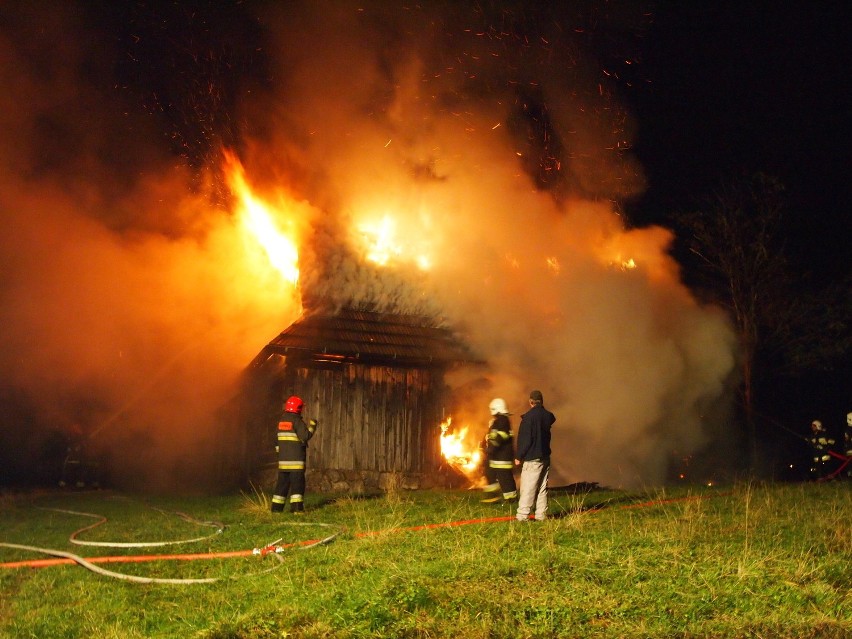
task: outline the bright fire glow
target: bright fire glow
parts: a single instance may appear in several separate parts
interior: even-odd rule
[[[407,261],[412,262],[422,270],[428,270],[432,264],[431,260],[423,251],[418,249],[415,242],[405,242],[399,238],[404,233],[398,229],[397,219],[386,213],[379,219],[364,220],[357,225],[358,237],[364,248],[364,255],[367,260],[381,266],[388,266],[392,264]]]
[[[450,432],[453,417],[448,417],[441,425],[441,434],[440,439],[441,453],[448,463],[470,479],[476,479],[482,457],[482,452],[478,446],[471,445],[465,441],[468,430],[467,426]]]
[[[254,195],[245,178],[245,172],[239,161],[231,153],[226,153],[226,160],[230,190],[240,200],[237,214],[242,225],[263,250],[272,266],[288,281],[295,285],[299,280],[298,250],[294,239],[282,232],[277,223],[277,219],[282,218],[281,211],[273,210],[270,206]]]
[[[359,230],[363,236],[367,247],[367,259],[382,266],[387,265],[391,258],[401,255],[402,249],[395,243],[396,223],[389,215],[385,215],[379,222],[364,222],[359,226]]]
[[[615,257],[610,259],[609,264],[620,269],[624,271],[636,269],[638,265],[633,258],[624,258],[621,254],[617,254]]]

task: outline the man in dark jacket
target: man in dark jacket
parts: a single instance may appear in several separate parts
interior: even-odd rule
[[[555,420],[555,416],[543,407],[543,395],[539,390],[533,390],[529,398],[530,410],[522,416],[519,427],[516,451],[515,465],[521,465],[520,492],[519,503],[516,517],[517,521],[527,521],[534,510],[535,521],[543,521],[546,517],[548,506],[547,484],[550,465],[551,445],[551,427]]]
[[[276,447],[278,451],[278,478],[271,506],[272,512],[283,512],[289,494],[290,511],[295,514],[302,514],[304,510],[303,502],[306,484],[305,477],[306,455],[307,443],[313,435],[317,425],[316,421],[312,419],[306,424],[301,414],[304,406],[302,399],[296,396],[291,396],[286,400],[283,413],[279,419],[277,427]]]

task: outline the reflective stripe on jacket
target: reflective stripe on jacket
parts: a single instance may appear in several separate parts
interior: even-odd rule
[[[276,439],[278,450],[278,469],[287,471],[294,470],[304,470],[305,466],[307,444],[314,433],[314,429],[307,425],[300,415],[296,413],[284,412],[279,419],[276,434]]]
[[[493,417],[491,421],[489,430],[486,436],[487,442],[486,453],[489,467],[499,469],[513,469],[514,449],[510,421],[507,415],[499,414]]]

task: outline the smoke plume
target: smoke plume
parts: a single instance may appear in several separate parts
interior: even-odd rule
[[[734,362],[734,337],[722,313],[699,305],[680,281],[677,265],[668,253],[671,234],[662,228],[628,229],[618,207],[645,189],[642,171],[628,153],[633,127],[605,65],[642,32],[644,13],[614,3],[567,12],[507,3],[438,3],[402,6],[379,2],[236,3],[258,40],[234,40],[264,63],[240,61],[233,73],[263,67],[255,85],[226,90],[223,49],[193,56],[221,101],[190,100],[145,110],[133,106],[143,80],[120,69],[129,86],[103,83],[116,75],[88,43],[119,20],[96,21],[70,7],[47,16],[21,3],[0,33],[0,72],[8,89],[1,99],[3,186],[0,202],[7,223],[0,239],[4,391],[25,418],[6,419],[3,436],[24,447],[38,444],[20,433],[39,425],[83,420],[126,475],[150,478],[151,483],[189,482],[205,465],[205,435],[240,371],[265,343],[297,317],[301,300],[252,261],[216,177],[222,144],[236,147],[248,174],[260,190],[282,187],[309,212],[310,226],[302,247],[301,296],[336,306],[351,304],[437,316],[455,326],[490,367],[489,383],[470,398],[469,412],[480,410],[484,429],[490,397],[503,396],[518,421],[531,388],[543,390],[546,406],[555,413],[554,482],[593,481],[622,486],[663,482],[673,455],[690,455],[707,443],[708,418],[720,414]],[[365,227],[387,216],[394,238],[401,248],[381,266],[366,258]],[[162,38],[149,15],[128,38]],[[205,15],[200,30],[215,42],[217,15]],[[223,35],[236,38],[231,4],[218,19],[232,25]],[[189,70],[176,52],[167,71]],[[461,393],[469,379],[450,380]]]

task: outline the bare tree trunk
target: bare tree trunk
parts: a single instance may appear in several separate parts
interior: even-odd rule
[[[757,431],[755,419],[754,376],[755,360],[758,338],[756,295],[752,292],[735,287],[731,287],[735,290],[732,296],[736,322],[739,328],[742,358],[742,393],[743,413],[747,442],[747,466],[751,474],[755,472],[757,460]]]
[[[743,406],[748,445],[747,456],[748,468],[752,471],[754,471],[756,461],[757,441],[757,437],[754,410],[753,381],[753,349],[747,345],[744,347],[742,368],[743,378]]]

